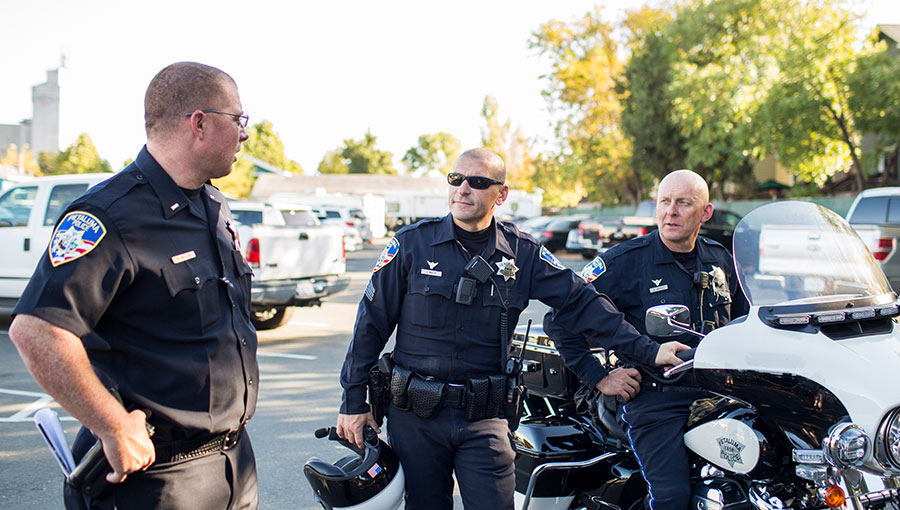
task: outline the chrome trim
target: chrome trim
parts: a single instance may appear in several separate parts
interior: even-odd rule
[[[663,372],[663,377],[668,378],[674,375],[684,372],[693,368],[694,361],[692,358],[691,360],[685,361]]]
[[[801,464],[806,464],[825,465],[827,462],[824,452],[822,450],[804,449],[794,449],[792,453],[792,461]]]
[[[616,452],[609,452],[594,458],[583,461],[571,462],[564,462],[548,463],[542,464],[534,468],[530,477],[528,486],[525,494],[525,498],[521,510],[527,510],[535,487],[538,476],[544,471],[547,470],[590,467],[612,456],[616,455]]]

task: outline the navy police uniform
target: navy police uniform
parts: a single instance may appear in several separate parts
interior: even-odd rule
[[[243,427],[253,414],[258,396],[257,335],[250,321],[250,288],[252,271],[242,256],[236,230],[224,197],[209,183],[194,193],[179,188],[144,147],[134,163],[74,201],[59,220],[49,246],[13,313],[33,315],[80,336],[93,367],[103,383],[120,394],[127,409],[145,409],[155,430],[156,462],[145,471],[133,473],[99,500],[90,500],[66,486],[66,508],[257,508],[256,470],[252,447]],[[88,431],[81,429],[72,450],[77,461],[95,441]]]
[[[482,255],[490,265],[496,286],[489,281],[478,285],[472,304],[457,303],[455,289],[468,262],[478,254],[468,253],[455,236],[452,215],[439,219],[425,220],[400,230],[385,248],[377,264],[359,306],[353,337],[340,375],[344,391],[341,414],[358,414],[370,411],[366,401],[367,372],[372,367],[396,326],[396,344],[392,356],[397,366],[410,370],[422,377],[464,386],[470,379],[499,374],[514,326],[531,298],[559,309],[559,324],[581,334],[571,340],[573,351],[588,350],[586,335],[602,338],[610,348],[620,348],[642,361],[652,363],[659,346],[637,333],[617,310],[527,234],[520,233],[513,225],[494,221],[489,228],[491,236]],[[507,422],[498,415],[466,422],[464,409],[442,406],[430,420],[391,405],[387,412],[389,438],[402,463],[407,481],[407,509],[451,509],[454,468],[466,508],[513,509],[514,455]],[[507,338],[502,338],[501,314],[508,313]]]
[[[692,326],[698,330],[725,325],[733,318],[746,314],[749,306],[738,284],[730,253],[718,242],[702,237],[697,237],[695,266],[692,270],[679,261],[661,240],[657,230],[649,234],[613,246],[584,267],[581,276],[599,292],[608,296],[625,315],[629,323],[646,335],[644,312],[652,306],[663,304],[683,304],[690,307]],[[690,494],[687,453],[682,440],[690,404],[695,400],[710,395],[695,388],[674,385],[664,387],[653,383],[645,374],[641,391],[632,401],[620,407],[619,418],[628,436],[649,486],[650,508],[673,510],[687,507]],[[544,328],[551,338],[565,340],[573,334],[549,315]],[[662,338],[650,337],[660,343],[676,340],[696,348],[699,340],[695,335],[686,335]],[[584,363],[582,358],[562,350],[567,363]]]

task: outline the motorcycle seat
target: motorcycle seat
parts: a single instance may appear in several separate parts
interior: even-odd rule
[[[597,408],[598,420],[603,427],[612,437],[625,443],[629,443],[627,435],[616,418],[617,403],[614,396],[600,395],[597,404]]]

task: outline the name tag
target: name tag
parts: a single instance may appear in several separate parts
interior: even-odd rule
[[[441,277],[442,275],[442,271],[439,271],[427,269],[422,268],[424,269],[421,269],[421,274],[430,276]]]
[[[664,285],[663,285],[651,288],[649,290],[650,293],[653,293],[666,290],[668,289],[668,285],[666,284]]]
[[[178,264],[182,262],[196,258],[196,253],[192,250],[187,252],[180,254],[172,256],[171,259],[174,264]]]

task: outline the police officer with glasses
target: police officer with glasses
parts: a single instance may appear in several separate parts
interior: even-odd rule
[[[572,338],[572,350],[590,352],[586,337],[599,338],[606,347],[621,350],[649,364],[677,365],[676,342],[662,347],[634,330],[613,306],[527,234],[519,232],[514,225],[494,220],[493,211],[508,198],[504,160],[491,151],[480,147],[463,153],[448,176],[450,213],[442,218],[424,220],[400,230],[382,252],[358,308],[356,323],[340,377],[344,392],[336,429],[341,436],[361,446],[363,425],[379,426],[374,414],[386,413],[388,437],[406,473],[406,509],[451,510],[454,470],[465,509],[513,510],[514,454],[509,427],[518,420],[518,398],[505,371],[514,325],[532,298],[559,309],[559,323],[579,334]],[[387,376],[387,399],[370,390],[367,403],[367,386],[373,366]],[[390,358],[378,357],[396,329],[396,344]]]

